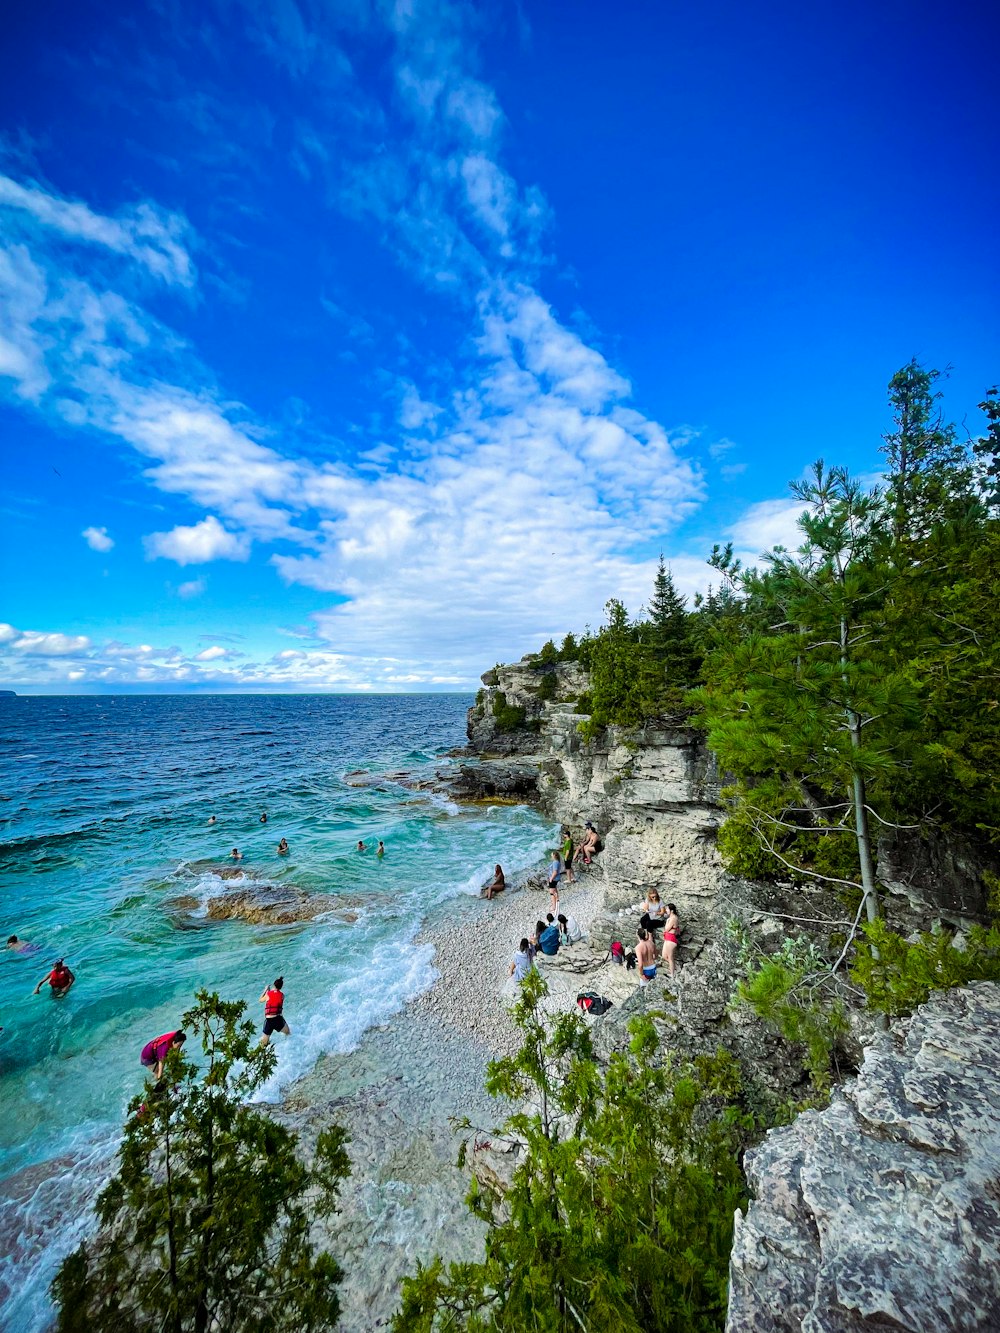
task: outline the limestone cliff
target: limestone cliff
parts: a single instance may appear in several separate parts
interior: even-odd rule
[[[986,1333],[1000,1329],[1000,1072],[996,1057],[1000,1015],[1000,985],[981,983],[937,994],[910,1019],[867,1050],[858,1078],[839,1089],[829,1108],[800,1115],[790,1127],[773,1130],[746,1161],[747,1175],[756,1197],[744,1219],[738,1215],[732,1255],[728,1333]]]

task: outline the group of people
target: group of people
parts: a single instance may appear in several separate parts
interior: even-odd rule
[[[663,930],[661,960],[666,965],[670,978],[675,976],[677,951],[680,926],[675,904],[662,901],[659,892],[653,887],[641,905],[642,915],[637,930],[636,963],[640,971],[640,984],[647,984],[655,978],[657,970],[656,951],[657,940],[656,931]]]
[[[561,913],[556,915],[549,911],[544,922],[538,919],[532,936],[522,938],[519,948],[510,965],[509,974],[518,982],[523,981],[534,965],[534,961],[538,953],[548,956],[554,956],[562,945],[571,945],[583,939],[583,931],[574,917]]]
[[[289,855],[290,849],[286,837],[281,837],[276,848],[277,855]],[[235,846],[227,858],[231,861],[238,862],[244,860],[244,854]],[[268,823],[268,816],[266,811],[262,811],[258,821],[261,825]],[[208,825],[213,827],[217,822],[217,818],[213,813],[208,820]]]
[[[383,840],[378,840],[376,850],[376,856],[381,859],[385,854],[385,849]],[[364,853],[371,849],[368,844],[359,839],[356,845],[356,851]]]

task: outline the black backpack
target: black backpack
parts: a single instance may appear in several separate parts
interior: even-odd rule
[[[585,992],[578,994],[576,1002],[583,1013],[589,1013],[593,1015],[601,1015],[612,1007],[612,1002],[605,997],[593,992]]]

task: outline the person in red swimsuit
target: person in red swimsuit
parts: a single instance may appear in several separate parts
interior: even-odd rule
[[[46,981],[50,986],[53,997],[60,998],[65,995],[74,983],[76,978],[70,969],[64,965],[64,959],[59,959],[48,974],[40,980],[33,993],[37,995]]]
[[[265,1018],[263,1032],[260,1042],[261,1047],[269,1045],[271,1033],[278,1031],[290,1037],[290,1029],[283,1015],[283,977],[279,977],[274,982],[272,987],[267,989],[261,994],[260,999],[265,1006]]]
[[[154,1081],[158,1083],[162,1076],[165,1062],[170,1049],[179,1050],[186,1040],[186,1035],[183,1031],[177,1030],[162,1035],[148,1042],[142,1049],[140,1056],[140,1061],[143,1067],[154,1071]]]
[[[668,915],[664,923],[664,930],[662,950],[662,959],[667,965],[670,977],[675,976],[675,956],[678,944],[679,924],[676,907],[673,903],[666,903]]]

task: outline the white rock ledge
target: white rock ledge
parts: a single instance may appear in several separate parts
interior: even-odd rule
[[[857,1079],[843,1087],[827,1110],[802,1113],[791,1126],[773,1131],[746,1160],[754,1199],[745,1218],[738,1214],[730,1271],[730,1297],[726,1333],[995,1333],[1000,1329],[1000,984],[981,983],[937,994],[910,1019],[869,1049]]]

